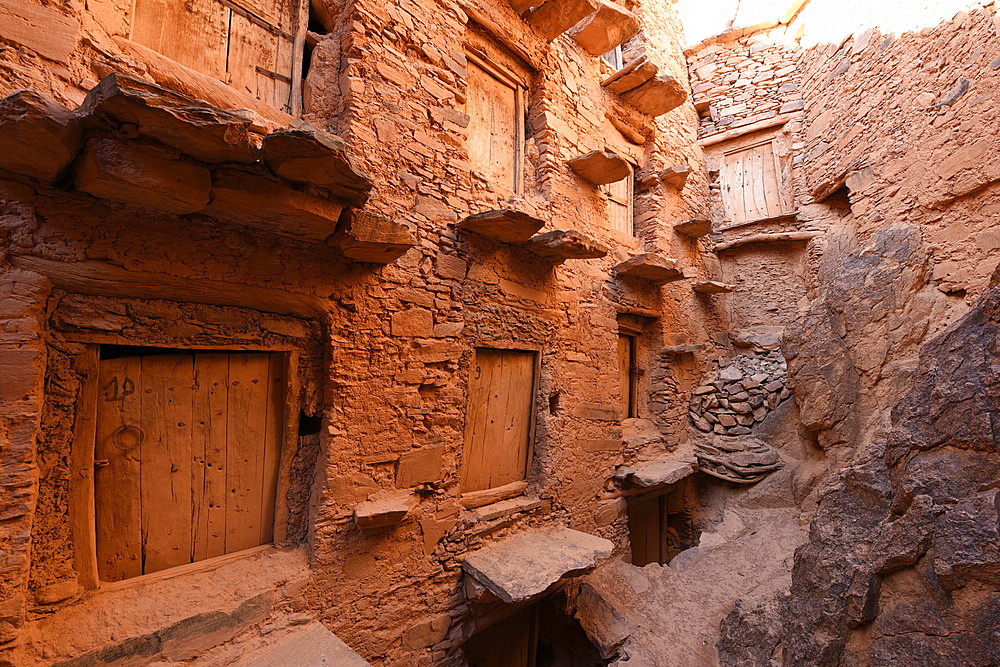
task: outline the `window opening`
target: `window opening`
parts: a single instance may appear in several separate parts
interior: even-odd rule
[[[612,50],[602,55],[601,58],[613,68],[617,71],[623,67],[623,57],[621,44]]]

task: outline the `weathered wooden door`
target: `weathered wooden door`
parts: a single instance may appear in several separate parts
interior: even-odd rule
[[[627,508],[630,544],[633,564],[640,567],[652,563],[662,563],[664,548],[665,535],[664,528],[665,517],[664,496],[636,496],[629,499]]]
[[[470,382],[461,486],[464,493],[502,486],[525,478],[530,451],[536,355],[532,352],[481,348],[476,350]]]
[[[284,383],[281,355],[265,353],[194,353],[149,354],[101,359],[99,375],[100,388],[95,449],[95,500],[98,570],[102,581],[117,581],[269,543],[273,540],[275,496],[283,425]]]
[[[466,646],[466,656],[470,667],[536,667],[538,614],[536,606],[531,606],[493,625],[470,638]]]
[[[727,219],[734,223],[746,222],[780,215],[783,211],[780,183],[780,172],[772,140],[727,153],[723,158],[721,178],[723,205]]]
[[[520,90],[517,86],[496,76],[471,60],[467,68],[467,109],[469,117],[469,154],[473,169],[491,182],[513,192],[518,191],[520,150],[519,143]]]
[[[609,223],[610,228],[627,235],[634,236],[633,195],[634,180],[630,170],[629,176],[619,181],[605,185],[600,187],[607,197]]]
[[[132,39],[183,65],[223,81],[279,109],[287,107],[292,79],[292,51],[296,4],[293,0],[135,0],[131,35]]]
[[[635,385],[635,374],[634,370],[635,360],[635,353],[634,349],[635,339],[632,335],[618,334],[618,364],[621,399],[619,408],[622,419],[636,416]]]

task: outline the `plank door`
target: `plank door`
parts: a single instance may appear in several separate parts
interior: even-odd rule
[[[746,222],[780,215],[783,211],[780,187],[780,175],[772,141],[768,141],[751,147],[728,153],[724,156],[721,175],[722,185],[723,205],[728,218],[734,223]]]
[[[498,487],[525,479],[530,452],[536,355],[532,352],[478,348],[476,352],[470,382],[461,486],[463,493]]]
[[[472,168],[492,183],[512,192],[519,191],[520,129],[519,115],[520,111],[519,97],[520,89],[470,60],[467,71],[467,110],[470,117],[468,146]]]
[[[629,499],[627,508],[630,544],[633,564],[640,567],[652,563],[662,563],[664,536],[664,505],[662,496],[647,496],[635,496]]]
[[[636,416],[635,381],[634,367],[635,363],[635,337],[625,334],[619,334],[617,356],[619,376],[620,400],[619,413],[623,419]]]
[[[276,108],[284,109],[288,103],[290,94],[293,45],[293,37],[290,32],[294,10],[289,0],[242,0],[246,10],[232,9],[229,38],[228,65],[229,84]]]
[[[630,236],[634,236],[633,194],[634,180],[630,169],[630,175],[620,181],[601,186],[601,190],[605,193],[607,202],[609,223],[610,228]]]
[[[282,358],[274,353],[147,354],[100,360],[100,393],[95,451],[95,497],[98,568],[101,581],[117,581],[273,542],[274,507],[283,419],[283,395]]]
[[[537,607],[531,606],[493,625],[470,638],[466,646],[466,656],[470,667],[535,667],[537,650],[537,628],[538,618]]]
[[[222,80],[226,79],[230,10],[219,0],[135,0],[132,24],[131,39],[179,63],[209,76]]]

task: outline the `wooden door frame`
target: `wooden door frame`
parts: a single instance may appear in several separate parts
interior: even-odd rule
[[[96,441],[97,403],[100,389],[98,371],[101,344],[94,339],[109,338],[104,344],[143,346],[137,341],[124,342],[119,336],[98,335],[67,336],[65,340],[84,343],[84,351],[73,359],[73,367],[81,375],[81,385],[74,405],[75,415],[72,431],[73,437],[70,454],[69,499],[68,508],[74,554],[74,563],[79,582],[84,589],[91,590],[113,583],[148,581],[146,577],[161,574],[142,575],[118,582],[101,582],[98,572],[96,533],[96,495],[94,479]],[[283,346],[279,348],[253,345],[235,347],[189,344],[155,345],[163,349],[228,353],[250,352],[267,352],[281,355],[285,386],[283,428],[279,453],[279,464],[274,513],[274,539],[272,544],[207,559],[178,567],[190,572],[214,567],[220,559],[231,559],[237,555],[257,553],[262,548],[284,546],[287,538],[289,473],[298,444],[299,397],[300,381],[298,376],[300,351],[296,348]],[[172,572],[178,568],[169,568],[161,572]]]

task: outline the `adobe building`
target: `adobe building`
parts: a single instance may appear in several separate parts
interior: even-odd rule
[[[700,3],[596,0],[360,0],[0,1],[0,322],[0,665],[618,665],[995,664],[999,661],[996,388],[998,160],[995,93],[1000,76],[1000,20],[993,2],[927,0],[907,13],[824,1]]]

